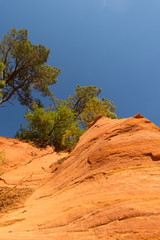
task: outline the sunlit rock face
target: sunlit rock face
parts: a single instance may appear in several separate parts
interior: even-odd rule
[[[67,157],[63,157],[59,163],[55,164],[55,152],[45,156],[46,167],[48,158],[49,165],[52,157],[52,164],[47,167],[45,171],[46,181],[44,181],[43,173],[39,174],[41,164],[44,164],[41,156],[39,162],[39,167],[35,167],[34,172],[35,175],[43,178],[42,184],[34,188],[34,192],[24,204],[24,207],[4,214],[0,219],[0,235],[4,240],[13,239],[32,239],[77,240],[116,239],[120,240],[158,239],[160,238],[160,129],[155,125],[138,113],[136,116],[125,119],[112,119],[100,117],[90,124],[88,129],[80,139],[76,147]],[[12,180],[15,171],[22,176],[25,172],[27,175],[27,169],[31,169],[31,165],[34,166],[34,161],[38,164],[36,159],[32,159],[26,166],[26,171],[22,170],[22,166],[7,173],[3,176],[4,180]],[[30,187],[35,183],[30,180]]]

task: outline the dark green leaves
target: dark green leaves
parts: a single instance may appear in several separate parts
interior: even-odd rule
[[[4,65],[3,73],[0,78],[0,81],[5,81],[5,85],[0,85],[1,92],[1,96],[0,105],[16,97],[22,105],[31,106],[31,104],[35,99],[32,93],[34,88],[40,92],[44,96],[51,96],[54,94],[50,91],[49,86],[57,82],[57,78],[60,73],[60,69],[56,67],[52,67],[44,64],[47,62],[49,56],[50,50],[41,44],[37,45],[32,44],[28,39],[28,31],[24,29],[18,31],[15,29],[11,29],[4,37],[3,41],[0,44],[0,60]]]

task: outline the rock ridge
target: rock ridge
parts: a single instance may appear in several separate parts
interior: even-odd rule
[[[111,119],[101,116],[97,118],[94,122],[90,124],[88,130],[83,134],[74,150],[67,156],[60,163],[56,169],[54,163],[50,167],[50,173],[42,185],[36,188],[34,192],[27,200],[23,208],[6,214],[0,218],[0,235],[4,240],[15,239],[33,240],[38,238],[40,240],[49,239],[60,240],[96,240],[100,239],[105,240],[121,240],[160,239],[160,189],[159,185],[160,179],[160,128],[138,113],[132,117],[124,119]],[[47,161],[47,155],[44,160]],[[25,166],[28,168],[30,164]],[[21,171],[17,169],[17,173]]]

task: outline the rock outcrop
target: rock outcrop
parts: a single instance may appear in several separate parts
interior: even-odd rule
[[[80,139],[76,147],[68,156],[61,158],[57,164],[53,164],[47,168],[48,174],[46,180],[37,186],[32,194],[20,209],[10,211],[0,217],[0,239],[32,240],[36,239],[43,240],[48,240],[52,239],[57,240],[95,240],[100,239],[107,240],[123,240],[160,239],[160,150],[160,129],[155,125],[138,113],[136,116],[126,119],[111,119],[103,117],[98,118],[91,124],[86,132]],[[14,173],[18,174],[22,177],[34,164],[35,159],[26,165],[26,171],[22,171],[22,166],[7,173],[1,176],[5,181],[9,180],[15,184],[14,179]],[[27,181],[23,183],[23,187],[28,186]],[[30,181],[30,187],[32,187],[32,181]],[[48,159],[51,160],[51,154]],[[47,161],[47,155],[44,160]]]

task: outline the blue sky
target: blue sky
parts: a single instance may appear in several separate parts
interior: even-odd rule
[[[56,84],[51,88],[56,96],[64,99],[71,95],[78,83],[82,86],[95,85],[102,90],[101,96],[113,100],[117,108],[117,115],[123,118],[130,117],[139,112],[156,124],[160,126],[160,96],[159,92],[160,86],[160,0],[44,0],[0,0],[1,11],[0,18],[0,37],[1,41],[10,28],[24,29],[28,28],[30,40],[35,44],[44,44],[47,48],[51,49],[50,57],[48,64],[59,67],[62,72]],[[0,136],[13,137],[20,125],[24,120],[24,114],[27,109],[15,102],[14,105],[5,105],[6,107],[0,108]]]

